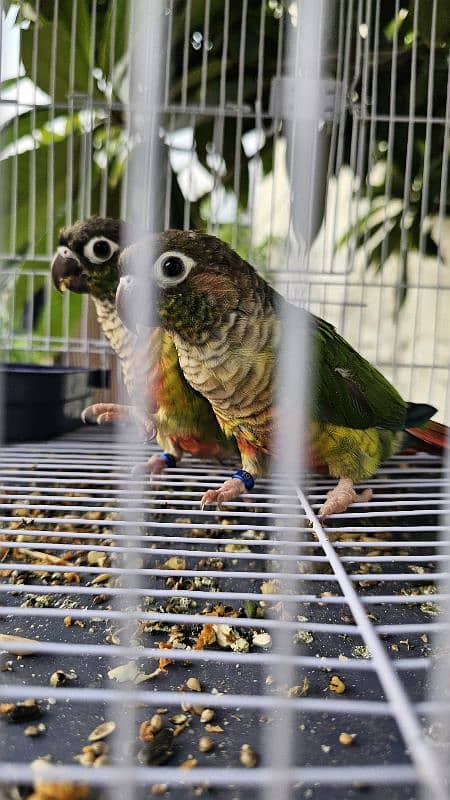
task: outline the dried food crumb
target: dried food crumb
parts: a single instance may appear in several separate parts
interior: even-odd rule
[[[342,732],[339,736],[339,741],[341,745],[347,746],[352,745],[356,737],[356,734],[351,734],[346,732]]]
[[[330,679],[328,686],[329,690],[334,693],[343,694],[346,690],[346,685],[338,675],[333,675]]]
[[[258,761],[258,757],[256,753],[252,747],[248,744],[243,744],[240,749],[240,754],[239,759],[242,765],[248,768],[253,768],[257,766]]]

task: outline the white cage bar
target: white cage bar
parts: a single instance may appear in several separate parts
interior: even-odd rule
[[[448,472],[437,456],[394,456],[365,485],[375,489],[374,499],[321,526],[316,513],[332,483],[324,476],[307,474],[298,482],[276,463],[273,476],[240,502],[221,510],[198,511],[202,491],[221,482],[228,468],[190,459],[147,484],[129,474],[132,466],[150,452],[122,431],[116,436],[96,429],[73,433],[47,443],[9,445],[0,453],[0,610],[3,634],[26,636],[30,659],[16,656],[17,645],[2,637],[1,694],[4,703],[36,698],[47,730],[42,737],[25,738],[21,727],[9,725],[0,752],[0,780],[6,791],[34,781],[33,757],[51,752],[50,779],[81,781],[114,797],[147,797],[149,787],[167,784],[167,796],[177,798],[188,789],[236,799],[248,787],[266,797],[352,797],[356,786],[369,785],[373,798],[448,797],[446,762],[433,746],[433,723],[446,706],[429,693],[435,642],[448,641],[448,617],[439,610],[448,602]],[[1,155],[7,202],[1,245],[0,347],[3,361],[72,364],[114,370],[111,352],[97,326],[87,297],[57,296],[48,271],[59,227],[92,213],[119,215],[139,228],[201,226],[235,246],[292,300],[326,317],[409,398],[448,408],[448,320],[449,269],[448,170],[450,86],[445,0],[364,0],[283,2],[279,0],[165,0],[156,34],[143,0],[36,1],[2,4]],[[177,731],[163,765],[136,760],[137,726],[160,708],[163,728]],[[75,759],[92,729],[106,719],[116,721],[115,747],[99,749],[100,762]],[[317,63],[301,48],[292,82],[286,46],[297,34],[311,43]],[[299,175],[311,159],[317,196],[306,209]],[[49,686],[50,673],[60,669],[80,673],[73,683]],[[313,116],[318,120],[306,154],[295,151]],[[252,770],[239,761],[241,745],[249,743],[256,754]],[[107,671],[127,663],[129,682],[116,684]],[[144,124],[158,107],[157,135],[149,136]],[[63,740],[69,721],[81,731],[76,743]],[[214,740],[210,752],[199,751],[198,739],[207,735]],[[131,57],[135,31],[148,43]],[[160,53],[161,80],[147,60]],[[323,25],[323,58],[313,47]],[[215,713],[208,724],[201,721],[199,707]],[[301,28],[312,8],[311,37]],[[304,101],[309,95],[318,101],[315,116]],[[188,679],[199,678],[202,691],[189,690]],[[155,152],[162,174],[150,168]],[[170,662],[151,678],[162,658]]]

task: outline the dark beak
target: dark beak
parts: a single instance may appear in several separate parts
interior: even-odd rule
[[[57,290],[62,293],[68,289],[77,293],[89,293],[89,288],[80,261],[74,253],[68,248],[60,247],[54,257],[51,266],[51,272],[54,285]]]

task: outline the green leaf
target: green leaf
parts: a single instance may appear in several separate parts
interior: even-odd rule
[[[49,108],[34,110],[30,110],[8,121],[0,130],[0,151],[2,151],[7,147],[25,136],[33,134],[34,131],[42,127],[48,121],[49,115]]]
[[[4,160],[0,164],[0,177],[2,181],[8,181],[8,185],[17,185],[16,205],[4,208],[1,220],[3,240],[7,250],[24,255],[23,266],[42,269],[45,265],[41,262],[27,261],[26,254],[32,244],[29,238],[34,227],[36,235],[34,244],[36,253],[47,253],[47,220],[49,216],[53,220],[55,229],[50,232],[52,241],[64,221],[65,211],[67,164],[67,142],[56,142],[51,149],[44,147],[39,148],[32,153],[28,151]],[[18,280],[15,294],[14,317],[14,330],[19,333],[23,330],[24,310],[29,299],[27,280]],[[32,180],[36,190],[35,214],[33,214],[32,195],[30,191]],[[48,183],[49,171],[52,162],[54,178],[51,187]],[[55,319],[52,323],[61,330],[61,319]],[[74,163],[74,175],[78,174],[77,164]],[[35,181],[32,170],[33,161],[35,166]],[[14,191],[9,195],[14,201]]]
[[[441,47],[450,46],[450,8],[447,0],[438,0],[436,8],[436,34],[435,43],[437,47]],[[421,1],[418,6],[418,15],[417,26],[420,39],[428,45],[431,45],[431,28],[433,3]],[[413,19],[414,9],[414,0],[410,0],[409,4],[410,10],[410,18]]]
[[[112,67],[120,61],[127,52],[129,19],[129,3],[125,0],[117,0],[116,4],[110,1],[107,8],[99,47],[97,64],[101,69],[104,75],[111,78],[111,60],[113,54],[113,60]]]
[[[39,19],[37,23],[31,23],[27,29],[21,28],[21,55],[27,76],[33,79],[33,57],[35,45],[35,31],[37,31],[36,83],[45,92],[50,95],[55,102],[64,102],[68,100],[69,92],[88,93],[90,70],[89,58],[90,19],[86,0],[78,0],[76,10],[74,48],[75,46],[74,77],[73,88],[70,79],[70,60],[72,36],[72,3],[62,2],[57,5],[51,0],[42,0],[39,4]],[[55,10],[59,11],[55,26]],[[52,56],[55,51],[55,64]]]

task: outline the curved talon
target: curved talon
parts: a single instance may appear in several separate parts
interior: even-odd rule
[[[369,502],[373,494],[372,489],[364,489],[361,493],[357,493],[353,486],[353,482],[349,479],[340,479],[338,485],[327,493],[327,498],[325,502],[319,510],[318,514],[320,521],[334,514],[344,513],[354,502],[365,503]]]
[[[226,502],[230,502],[246,492],[246,488],[244,482],[238,478],[230,478],[225,481],[219,489],[211,489],[205,492],[200,502],[201,510],[207,505],[217,504],[220,509],[222,503]]]

